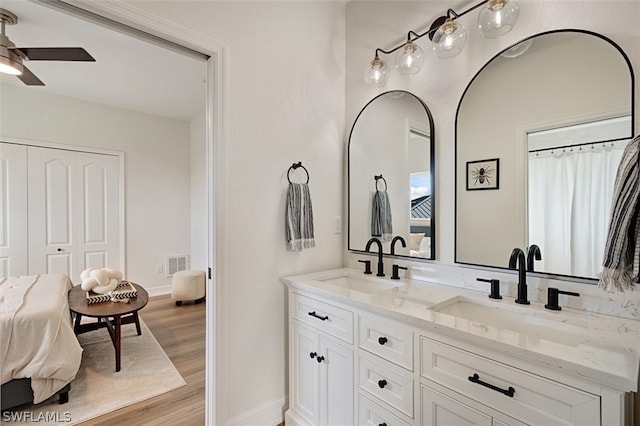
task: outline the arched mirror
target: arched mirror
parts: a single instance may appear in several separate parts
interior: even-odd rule
[[[541,34],[526,40],[496,56],[479,71],[467,88],[459,104],[456,123],[456,235],[455,260],[459,263],[506,268],[512,249],[538,245],[543,259],[534,262],[534,272],[595,280],[601,268],[608,224],[614,179],[623,149],[633,135],[633,70],[624,52],[608,38],[586,31],[564,30]]]
[[[348,190],[349,222],[348,249],[364,252],[367,241],[374,236],[383,242],[384,253],[391,254],[390,240],[399,235],[406,241],[406,248],[397,243],[393,254],[428,259],[435,259],[434,182],[435,173],[434,162],[434,127],[430,112],[425,103],[411,93],[404,91],[391,91],[379,95],[368,103],[359,114],[352,128],[349,140],[348,162],[349,178]]]

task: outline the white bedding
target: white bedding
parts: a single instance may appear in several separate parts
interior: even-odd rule
[[[2,384],[17,378],[30,378],[34,396],[34,404],[45,400],[74,379],[80,365],[82,350],[73,331],[69,311],[67,294],[73,285],[67,276],[62,274],[37,275],[0,278],[0,371]]]

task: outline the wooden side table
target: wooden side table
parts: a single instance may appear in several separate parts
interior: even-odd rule
[[[69,292],[69,304],[70,310],[75,316],[74,331],[76,335],[102,328],[107,328],[115,349],[116,367],[117,373],[121,368],[121,325],[135,323],[138,336],[141,335],[141,331],[138,313],[148,302],[148,294],[144,288],[137,284],[131,283],[137,289],[137,298],[130,298],[130,303],[114,302],[109,301],[91,304],[87,303],[85,291],[81,289],[79,285],[72,288]],[[80,323],[82,316],[97,318],[97,322],[85,324]]]

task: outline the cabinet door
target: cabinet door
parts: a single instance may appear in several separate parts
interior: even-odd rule
[[[318,333],[309,329],[302,327],[295,321],[291,321],[290,342],[290,371],[291,377],[290,408],[303,417],[312,424],[316,425],[320,424],[320,367],[317,359],[320,349],[320,341]]]
[[[491,417],[438,392],[432,389],[422,386],[422,424],[434,426],[492,426],[492,419]]]
[[[355,424],[354,413],[354,351],[325,338],[321,339],[321,352],[325,359],[319,364],[322,368],[320,385],[322,413],[321,424],[330,426],[349,425]]]

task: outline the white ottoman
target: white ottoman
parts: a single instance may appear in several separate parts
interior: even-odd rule
[[[173,275],[172,286],[172,298],[177,306],[181,305],[183,301],[193,301],[197,304],[205,300],[205,271],[199,271],[187,270],[177,272]]]

